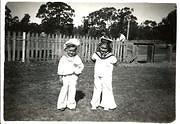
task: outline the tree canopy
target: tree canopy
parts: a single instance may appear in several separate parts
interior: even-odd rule
[[[45,27],[45,32],[53,32],[58,30],[58,31],[62,32],[63,29],[65,25],[70,25],[70,27],[73,23],[73,19],[72,18],[74,15],[74,11],[75,13],[74,9],[70,8],[72,7],[67,4],[62,2],[47,2],[46,4],[42,4],[40,7],[36,16],[37,17],[42,19],[42,20],[41,24],[42,22],[43,27]]]
[[[39,9],[36,16],[42,19],[42,24],[30,23],[30,15],[27,13],[25,13],[23,18],[20,20],[18,16],[12,16],[11,11],[6,5],[5,10],[5,27],[6,31],[15,31],[36,32],[55,33],[59,33],[69,35],[73,35],[73,34],[90,36],[94,37],[98,37],[102,36],[102,32],[105,32],[109,37],[113,38],[117,38],[122,32],[126,37],[127,33],[128,25],[129,23],[129,40],[134,40],[138,39],[143,40],[162,40],[168,43],[176,43],[177,17],[177,11],[176,9],[167,14],[168,15],[161,20],[160,24],[153,20],[146,20],[140,24],[137,23],[137,18],[133,14],[134,10],[133,8],[125,7],[121,9],[117,9],[113,7],[105,7],[90,13],[89,12],[89,16],[83,17],[83,25],[76,27],[73,26],[73,22],[74,10],[68,4],[61,2],[47,2],[46,4],[42,4]]]
[[[102,33],[97,33],[102,31],[106,32],[109,36],[114,37],[118,37],[120,33],[120,32],[125,33],[127,29],[127,24],[128,20],[132,21],[132,22],[137,20],[137,18],[132,14],[134,10],[131,8],[125,7],[121,9],[117,9],[113,7],[106,7],[99,10],[95,11],[91,13],[86,17],[84,19],[84,24],[86,24],[86,26],[85,28],[89,29],[89,35],[92,35],[91,32],[95,33],[93,35],[99,36]],[[93,31],[97,31],[98,32],[96,33]],[[134,24],[136,24],[135,22]]]

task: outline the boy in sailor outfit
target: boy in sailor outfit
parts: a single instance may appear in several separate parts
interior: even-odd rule
[[[91,102],[92,108],[90,109],[94,110],[99,106],[104,108],[104,110],[106,110],[115,109],[117,105],[116,105],[113,94],[112,83],[112,77],[113,67],[117,62],[117,60],[115,56],[111,53],[112,49],[112,40],[104,37],[103,38],[102,36],[101,41],[98,45],[98,50],[92,56],[92,61],[95,62],[94,73],[94,90]],[[100,99],[101,97],[101,92],[102,94],[102,99]]]
[[[59,62],[58,66],[58,70],[57,72],[59,76],[60,82],[63,82],[63,85],[60,92],[57,103],[57,109],[62,110],[62,111],[66,109],[66,107],[70,109],[75,109],[76,107],[75,95],[76,93],[76,86],[78,78],[78,77],[81,73],[84,67],[84,65],[81,60],[79,56],[77,54],[77,48],[80,44],[79,40],[75,39],[69,39],[64,45],[64,47],[65,55],[62,56]]]

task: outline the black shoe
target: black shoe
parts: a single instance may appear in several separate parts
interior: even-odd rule
[[[111,112],[116,110],[116,108],[112,108],[114,109],[109,109],[110,112],[111,110]]]
[[[76,111],[76,108],[68,108],[67,106],[68,110]]]
[[[104,108],[102,106],[98,106],[97,109],[102,110]]]
[[[66,108],[61,108],[57,110],[64,111],[65,111]]]

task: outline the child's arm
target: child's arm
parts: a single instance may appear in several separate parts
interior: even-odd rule
[[[94,53],[91,58],[91,59],[95,64],[96,60],[96,54]]]
[[[57,73],[58,75],[62,75],[63,73],[63,69],[64,61],[64,57],[62,56],[59,61],[58,66]]]
[[[117,66],[119,62],[118,60],[117,62],[112,65]]]
[[[75,68],[76,68],[74,72],[78,77],[82,72],[82,71],[84,68],[84,64],[83,64],[81,59],[79,58],[81,57],[77,57],[76,64],[74,64]]]
[[[115,66],[117,66],[118,62],[117,58],[114,56],[112,56],[111,59],[111,63]]]

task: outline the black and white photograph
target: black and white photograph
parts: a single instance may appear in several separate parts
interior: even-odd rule
[[[26,122],[34,121],[61,122],[127,122],[150,123],[175,123],[177,118],[176,111],[176,84],[177,28],[177,3],[149,2],[101,2],[81,2],[65,1],[41,1],[35,2],[31,1],[8,1],[3,3],[4,11],[2,11],[4,22],[1,28],[3,28],[4,46],[1,56],[4,71],[3,75],[3,88],[1,103],[3,107],[0,114],[2,114],[1,123],[21,121]]]

